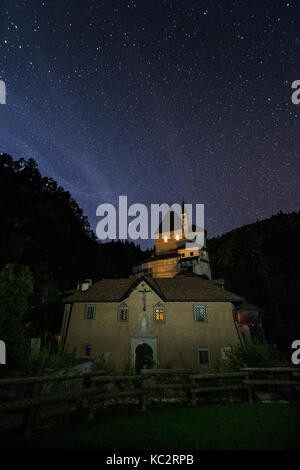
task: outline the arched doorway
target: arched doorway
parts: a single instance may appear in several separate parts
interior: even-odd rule
[[[145,366],[149,365],[150,366],[153,359],[153,351],[151,347],[146,343],[141,343],[136,347],[135,354],[135,371],[139,373],[141,369]]]

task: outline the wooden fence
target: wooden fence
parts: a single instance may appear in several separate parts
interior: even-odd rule
[[[208,394],[212,392],[225,393],[245,391],[247,399],[250,403],[254,401],[254,392],[259,390],[274,389],[278,391],[281,387],[287,387],[300,392],[300,369],[295,367],[257,368],[244,367],[237,372],[217,373],[205,373],[191,369],[174,370],[168,369],[143,369],[140,375],[126,376],[103,376],[104,371],[85,372],[87,373],[4,379],[0,379],[0,390],[6,387],[13,387],[17,389],[21,386],[29,386],[31,390],[29,397],[16,400],[11,400],[0,403],[0,414],[6,412],[23,411],[24,432],[26,436],[30,436],[38,421],[40,407],[44,405],[62,402],[72,403],[78,407],[84,400],[92,418],[95,408],[95,404],[106,400],[121,399],[131,397],[138,397],[140,408],[146,411],[147,404],[151,397],[158,393],[173,391],[173,395],[180,392],[186,393],[191,404],[195,404],[199,394]],[[76,379],[83,379],[83,387],[79,390],[42,395],[42,384],[53,382],[63,382]],[[119,384],[126,390],[106,390],[102,387],[109,384],[113,386]],[[214,385],[207,385],[214,381]]]

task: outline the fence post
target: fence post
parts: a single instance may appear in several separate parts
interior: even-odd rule
[[[27,437],[31,436],[32,432],[33,431],[37,421],[37,418],[39,406],[35,404],[31,404],[29,408],[25,422],[25,437]],[[41,382],[36,382],[34,385],[32,397],[33,400],[38,398],[40,396],[41,388]]]
[[[197,400],[196,393],[191,390],[190,391],[189,396],[190,394],[191,402],[192,406],[195,406],[197,402]],[[191,378],[190,377],[191,384],[195,385],[196,384],[195,379]]]
[[[142,376],[142,381],[140,386],[141,388],[141,390],[145,390],[140,396],[140,401],[139,399],[140,405],[140,410],[142,411],[146,411],[147,407],[147,394],[146,390],[145,389],[147,388],[147,384],[144,383],[145,379],[148,377]]]
[[[88,404],[88,409],[89,411],[88,416],[88,420],[93,420],[95,417],[95,406],[92,404],[95,403],[95,400],[93,400],[93,397],[89,397],[91,398],[87,398]],[[97,386],[95,382],[94,377],[90,377],[90,378],[87,382],[87,388],[94,388]]]
[[[249,403],[253,403],[253,391],[251,386],[249,386],[248,388],[247,386],[248,397],[248,401]],[[245,380],[249,380],[250,375],[248,372],[245,378],[247,379]],[[244,368],[247,368],[247,364],[244,364]]]

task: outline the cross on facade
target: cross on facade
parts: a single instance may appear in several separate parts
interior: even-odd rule
[[[137,291],[143,294],[143,296],[142,297],[144,306],[143,307],[143,311],[146,311],[146,293],[151,292],[151,290],[147,290],[145,287],[143,290]]]

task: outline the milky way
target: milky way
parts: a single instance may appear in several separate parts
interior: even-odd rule
[[[59,184],[69,191],[88,216],[93,229],[97,221],[96,208],[102,202],[116,203],[119,195],[128,195],[128,202],[159,203],[187,202],[205,204],[205,225],[211,237],[282,211],[300,210],[300,107],[291,102],[291,83],[300,78],[300,9],[297,1],[183,1],[143,0],[129,1],[97,0],[5,1],[1,2],[0,79],[6,82],[8,104],[0,105],[0,152],[7,152],[15,158],[33,158],[38,162],[41,173],[57,180]]]

